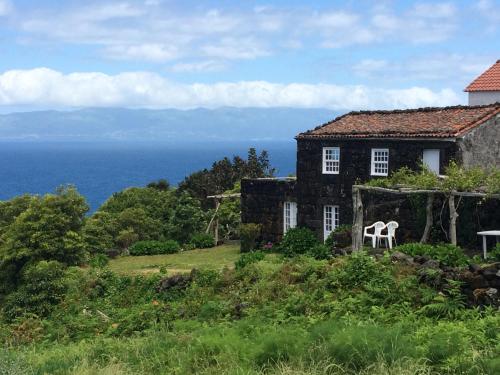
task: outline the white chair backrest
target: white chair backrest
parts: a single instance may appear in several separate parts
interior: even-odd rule
[[[392,221],[388,223],[387,222],[386,228],[387,226],[388,235],[393,236],[395,236],[395,231],[399,226],[398,222]]]
[[[382,231],[386,226],[384,222],[380,221],[377,222],[373,224],[374,228],[374,234],[376,235],[380,235]]]

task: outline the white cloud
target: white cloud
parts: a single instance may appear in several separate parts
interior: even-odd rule
[[[362,76],[370,76],[373,74],[378,74],[387,70],[389,64],[386,60],[376,59],[364,59],[352,67],[352,70],[356,73]]]
[[[219,61],[211,60],[205,60],[207,61],[202,61],[187,63],[178,63],[173,65],[169,70],[176,73],[191,73],[210,72],[214,72],[223,70],[227,67],[225,64]]]
[[[104,53],[108,57],[119,60],[144,60],[154,62],[163,62],[179,58],[181,54],[177,46],[173,45],[151,44],[145,44],[141,45],[115,45],[105,48]]]
[[[334,4],[319,11],[312,6],[301,8],[292,6],[284,7],[260,6],[250,10],[233,7],[225,10],[205,8],[201,5],[186,11],[170,2],[163,3],[153,0],[129,3],[124,1],[113,2],[103,1],[89,5],[62,6],[56,9],[41,8],[36,12],[28,12],[18,19],[16,26],[22,30],[22,38],[31,42],[83,44],[93,46],[103,55],[112,59],[141,60],[162,63],[171,59],[182,57],[190,60],[209,58],[230,60],[253,59],[274,54],[282,50],[313,45],[328,48],[336,48],[377,43],[409,42],[414,43],[434,43],[449,39],[457,28],[458,11],[452,3],[446,2],[417,3],[400,9],[376,4],[372,7],[354,11],[345,6]],[[484,3],[481,9],[491,9],[491,5]]]
[[[496,57],[483,55],[437,54],[435,55],[425,56],[399,61],[394,61],[369,59],[365,59],[352,66],[352,70],[361,77],[397,80],[400,81],[429,80],[455,82],[468,82],[484,71],[495,61]]]
[[[0,0],[0,17],[3,16],[9,15],[13,9],[12,3],[8,0]]]
[[[146,72],[127,72],[115,75],[92,72],[85,73],[79,72],[66,74],[46,68],[38,68],[30,70],[11,70],[0,75],[0,105],[9,106],[19,105],[68,107],[109,106],[158,108],[182,108],[231,106],[240,107],[321,107],[339,110],[397,108],[452,105],[460,102],[459,96],[453,90],[447,89],[433,91],[427,88],[415,87],[404,89],[376,89],[364,86],[345,86],[326,84],[304,84],[300,83],[280,84],[263,81],[222,82],[211,84],[182,84],[169,81],[157,74]]]
[[[413,9],[413,14],[420,17],[427,18],[447,18],[455,16],[456,12],[455,6],[451,3],[416,3]]]
[[[242,39],[230,37],[226,37],[215,43],[202,46],[201,50],[204,55],[211,57],[221,58],[230,60],[237,59],[253,59],[255,58],[269,55],[270,53],[260,42],[252,38],[242,38]]]
[[[457,11],[454,5],[450,3],[417,3],[412,7],[398,13],[385,6],[375,6],[370,13],[364,14],[342,11],[337,11],[318,13],[307,16],[304,22],[307,28],[314,30],[320,33],[323,39],[319,44],[324,48],[336,48],[359,44],[361,45],[375,43],[402,41],[414,43],[434,43],[449,39],[457,27]]]

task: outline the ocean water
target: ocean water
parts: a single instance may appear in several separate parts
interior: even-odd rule
[[[93,212],[113,193],[132,186],[143,186],[152,181],[165,178],[173,185],[178,184],[186,176],[196,171],[210,166],[215,161],[227,156],[239,155],[245,158],[249,147],[255,147],[259,152],[264,149],[269,152],[272,165],[277,168],[279,177],[295,172],[296,155],[295,142],[248,142],[244,143],[203,143],[178,145],[174,144],[140,143],[63,143],[0,143],[0,200],[5,200],[24,193],[39,194],[54,192],[57,187],[64,184],[73,184],[86,198]]]

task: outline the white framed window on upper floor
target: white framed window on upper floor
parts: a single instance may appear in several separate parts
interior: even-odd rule
[[[371,150],[371,176],[388,176],[389,168],[389,149],[375,148]]]
[[[324,218],[323,222],[324,232],[324,242],[328,237],[339,225],[339,206],[333,205],[324,205]]]
[[[286,201],[283,206],[284,210],[283,217],[284,228],[283,229],[283,234],[285,234],[289,229],[294,228],[297,226],[297,203],[295,202]]]
[[[323,147],[322,171],[323,174],[339,174],[340,164],[340,147]]]

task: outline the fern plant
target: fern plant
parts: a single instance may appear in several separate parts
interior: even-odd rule
[[[466,305],[465,302],[465,298],[461,291],[462,282],[455,280],[447,280],[448,284],[444,293],[439,293],[430,304],[426,305],[419,310],[419,313],[429,317],[444,318],[455,319]]]

